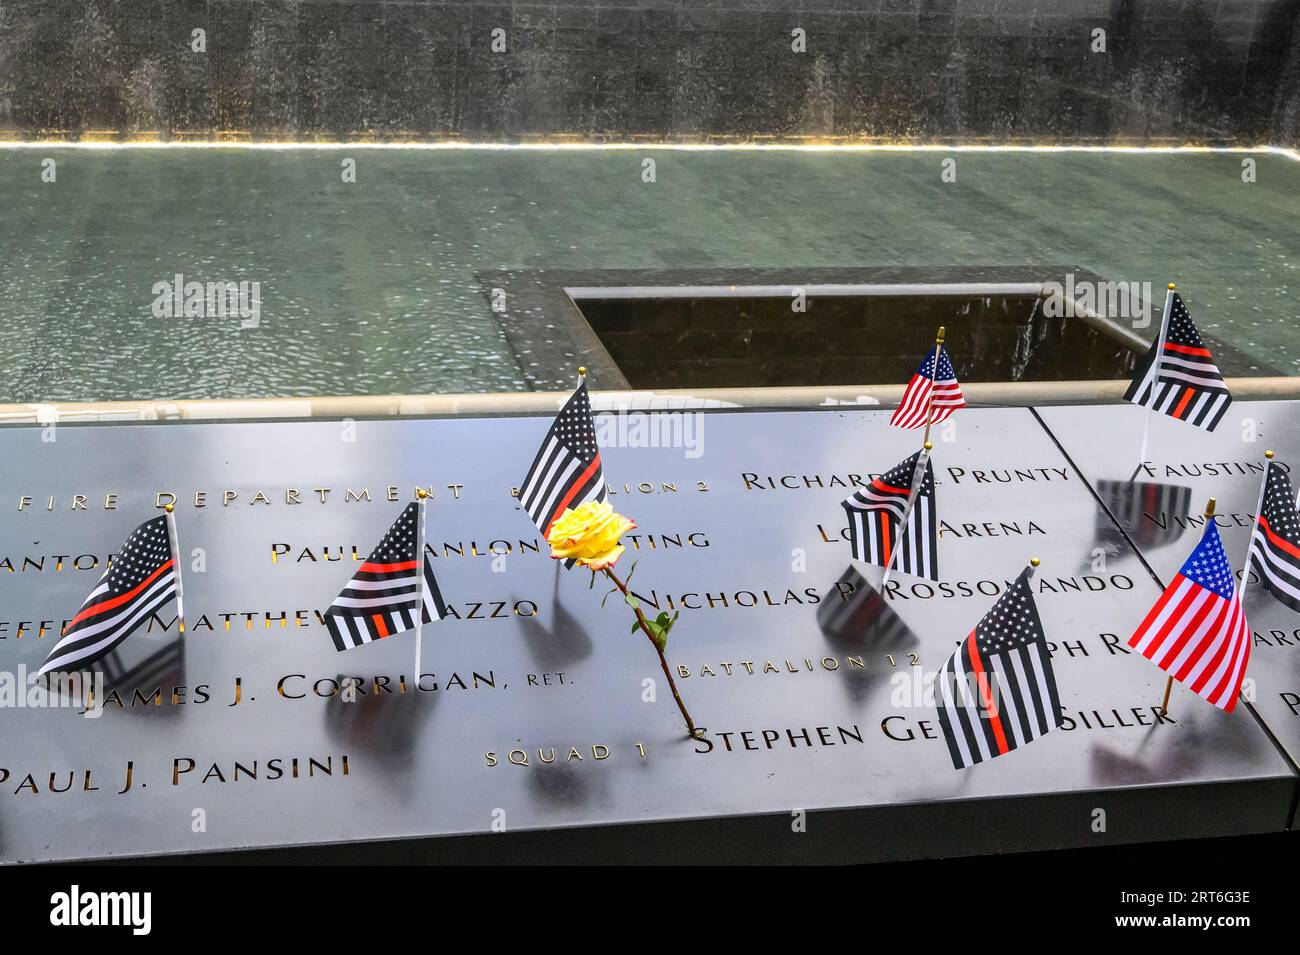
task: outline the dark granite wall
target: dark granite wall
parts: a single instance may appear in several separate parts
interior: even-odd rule
[[[544,3],[290,0],[0,0],[0,129],[25,135],[111,130],[199,136],[228,132],[264,138],[400,136],[509,140],[565,135],[584,138],[841,137],[992,140],[1296,143],[1300,130],[1300,0],[572,0]],[[1107,53],[1090,53],[1091,30],[1106,30]],[[190,51],[191,30],[207,30],[207,53]],[[807,53],[791,52],[791,29],[807,31]],[[506,29],[507,53],[490,49],[495,27]]]
[[[1291,22],[1291,34],[1289,50],[1280,72],[1274,99],[1274,112],[1271,120],[1270,137],[1273,144],[1295,146],[1300,143],[1300,14],[1293,14]]]

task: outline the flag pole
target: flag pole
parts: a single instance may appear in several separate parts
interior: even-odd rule
[[[585,382],[588,371],[587,366],[578,366],[577,370],[578,380],[575,390],[583,386]],[[555,592],[558,593],[558,583],[562,567],[568,567],[563,561],[554,561],[555,567]],[[543,534],[543,538],[549,543],[549,527]]]
[[[1171,674],[1167,679],[1160,710],[1160,716],[1163,717],[1167,715],[1167,710],[1173,683],[1173,677]],[[1216,503],[1216,498],[1209,498],[1205,509],[1204,516],[1207,521],[1212,521],[1215,515]]]
[[[898,546],[918,495],[922,477],[933,445],[927,440],[924,445],[913,472],[910,493],[899,525],[898,541],[891,542],[890,553],[882,577],[880,586],[882,593],[886,586],[899,550]]]
[[[899,535],[900,539],[917,497],[920,485],[920,479],[933,446],[930,440],[939,359],[945,339],[945,327],[940,325],[936,337],[934,355],[934,364],[931,378],[932,384],[927,403],[927,412],[922,454],[919,458],[912,477],[911,489],[899,527]],[[891,574],[898,550],[896,542],[891,548],[888,560],[883,573],[880,586],[883,591]]]
[[[1168,320],[1171,313],[1173,296],[1176,289],[1176,284],[1171,282],[1167,287],[1167,294],[1158,335],[1155,362],[1152,370],[1151,395],[1150,400],[1154,402],[1156,385],[1159,381],[1160,366],[1163,358],[1163,350],[1167,333]],[[1139,457],[1138,472],[1145,462],[1148,445],[1149,429],[1154,411],[1153,405],[1147,405],[1148,414],[1144,426],[1141,449]]]
[[[424,570],[426,534],[426,501],[428,494],[424,488],[417,488],[418,501],[416,545],[417,577],[415,629],[415,665],[414,682],[417,690],[421,680],[422,627],[424,611]]]
[[[1245,600],[1248,583],[1251,549],[1252,551],[1255,530],[1257,529],[1266,490],[1269,471],[1269,464],[1274,456],[1274,450],[1265,450],[1266,463],[1254,516],[1254,522],[1252,526],[1252,534],[1249,540],[1242,568],[1241,585],[1239,593],[1239,601],[1244,613]]]
[[[927,405],[927,415],[923,445],[928,448],[930,444],[930,435],[933,416],[934,400],[937,381],[937,374],[939,359],[945,338],[945,326],[940,326],[937,333],[935,346],[932,385]]]
[[[179,543],[174,514],[174,504],[168,503],[164,508],[170,548],[170,554],[173,565],[175,582],[179,632],[183,634],[185,630],[185,618],[183,604],[183,590]]]

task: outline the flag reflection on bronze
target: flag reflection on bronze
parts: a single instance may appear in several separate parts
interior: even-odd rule
[[[1191,502],[1191,487],[1150,482],[1131,482],[1123,480],[1099,480],[1096,485],[1097,494],[1109,514],[1099,511],[1097,515],[1097,538],[1102,542],[1114,544],[1117,549],[1111,553],[1117,554],[1128,546],[1123,534],[1115,529],[1114,522],[1131,535],[1133,542],[1141,549],[1157,548],[1176,541],[1186,529],[1185,522]]]
[[[833,588],[823,596],[817,610],[816,619],[821,632],[836,642],[858,642],[865,638],[877,647],[889,647],[904,642],[915,643],[914,635],[877,589],[873,587],[855,567],[850,565],[840,576]]]

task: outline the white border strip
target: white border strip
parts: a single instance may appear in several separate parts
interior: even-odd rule
[[[964,296],[1040,296],[1043,292],[1043,282],[1031,283],[923,283],[901,284],[718,285],[565,287],[564,291],[575,301],[590,299],[605,300],[703,298],[715,299],[736,298],[788,298],[797,290],[811,297]]]
[[[47,424],[56,413],[59,423],[234,419],[383,417],[544,413],[553,416],[571,392],[522,392],[486,394],[339,396],[295,399],[245,399],[63,403],[55,405],[0,404],[0,426]],[[797,408],[828,406],[894,406],[902,399],[903,384],[748,388],[669,389],[653,391],[596,391],[592,397],[597,410],[679,410],[712,407]],[[1118,402],[1129,385],[1128,379],[1112,380],[1020,382],[962,382],[963,393],[971,404],[1022,406],[1058,403]],[[1227,383],[1236,400],[1274,399],[1300,400],[1300,376],[1261,378],[1228,378]]]
[[[1274,154],[1300,162],[1300,149],[1276,146],[1224,147],[1208,146],[1041,145],[855,143],[753,143],[569,142],[483,143],[452,141],[424,142],[330,141],[263,142],[222,140],[144,141],[88,140],[0,140],[0,149],[71,149],[94,150],[215,149],[260,151],[325,150],[526,151],[543,152],[588,151],[765,152],[860,153],[881,152],[1096,153],[1155,155],[1206,154]]]

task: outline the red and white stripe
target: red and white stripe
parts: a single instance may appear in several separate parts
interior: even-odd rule
[[[173,597],[177,591],[173,562],[169,559],[131,590],[114,596],[107,585],[108,570],[76,616],[65,627],[60,639],[38,672],[42,675],[57,670],[71,670],[89,666],[110,652],[146,618]]]
[[[966,404],[957,379],[944,379],[936,384],[929,378],[918,373],[912,379],[890,421],[891,425],[902,428],[916,428],[925,426],[929,413],[929,403],[933,392],[933,409],[931,423],[941,422]]]
[[[1179,574],[1153,607],[1129,641],[1129,645],[1209,702],[1229,712],[1235,708],[1249,656],[1251,636],[1238,593],[1227,599]]]

